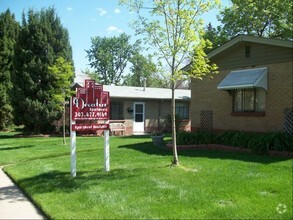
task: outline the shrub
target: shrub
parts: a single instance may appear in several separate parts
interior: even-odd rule
[[[180,144],[186,145],[191,144],[211,144],[215,142],[215,134],[211,132],[203,131],[199,131],[195,133],[193,133],[185,131],[181,131],[177,133],[177,143]]]
[[[179,131],[176,136],[177,138],[177,142],[178,144],[183,145],[193,144],[192,141],[192,137],[194,134],[190,132],[184,131]]]
[[[216,134],[211,132],[203,131],[199,131],[194,133],[183,131],[177,132],[177,140],[178,144],[186,145],[191,144],[220,144],[251,149],[253,152],[260,153],[265,153],[270,150],[283,151],[293,151],[293,137],[283,132],[263,133],[265,134],[243,132],[231,131],[227,131],[220,134]]]

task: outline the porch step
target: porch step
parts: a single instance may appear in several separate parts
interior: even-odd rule
[[[134,132],[133,135],[137,136],[135,135],[139,136],[144,135],[149,135],[149,133],[143,132]]]

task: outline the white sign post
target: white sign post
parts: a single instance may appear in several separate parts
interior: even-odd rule
[[[110,170],[110,152],[109,145],[110,147],[109,140],[109,130],[105,130],[104,133],[104,168],[105,172],[111,171]]]
[[[78,88],[77,91],[76,97],[71,97],[70,102],[70,149],[71,169],[71,173],[72,177],[76,177],[76,131],[85,131],[90,130],[94,131],[99,130],[104,130],[104,166],[105,172],[110,171],[110,156],[109,149],[110,151],[109,136],[109,131],[110,101],[110,97],[109,92],[103,90],[103,85],[96,85],[94,80],[85,80],[85,88]],[[76,121],[85,121],[88,120],[107,120],[107,122],[103,124],[76,124]]]
[[[71,110],[72,108],[72,96],[70,99],[70,149],[71,169],[71,173],[72,177],[75,177],[76,175],[76,131],[72,129],[73,125],[76,123],[73,119],[72,121],[72,114],[73,114]]]

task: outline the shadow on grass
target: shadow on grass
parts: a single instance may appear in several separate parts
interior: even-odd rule
[[[6,139],[15,138],[15,135],[23,133],[23,129],[21,128],[14,128],[13,130],[5,131],[0,131],[0,139]]]
[[[113,137],[118,137],[122,139],[141,139],[150,138],[150,135],[148,134],[144,134],[146,135],[138,135],[124,136],[110,136]]]
[[[271,156],[263,155],[259,155],[251,153],[237,152],[231,152],[219,150],[205,150],[190,149],[186,150],[178,150],[178,156],[193,157],[202,157],[212,159],[235,160],[239,160],[239,161],[259,163],[266,164],[278,162],[282,161],[291,160],[291,158],[287,158]],[[140,151],[147,154],[153,155],[168,156],[172,156],[172,149],[168,149],[165,147],[158,147],[153,145],[152,142],[141,143],[121,146],[118,148],[124,148],[136,150]]]
[[[123,136],[115,136],[123,139],[140,139],[151,138],[152,135],[150,133],[148,134],[139,135]],[[168,134],[164,134],[165,138],[171,138],[171,134],[167,133]],[[114,135],[113,137],[115,137]]]
[[[0,145],[0,151],[2,151],[7,150],[5,151],[15,150],[27,148],[35,147],[35,145],[23,145],[25,146],[20,146],[6,147],[1,147]]]
[[[12,134],[5,134],[1,132],[0,133],[0,139],[7,139],[14,138],[14,135]]]
[[[36,156],[32,158],[22,160],[22,162],[26,162],[30,161],[46,159],[58,158],[62,157],[71,155],[70,154],[70,152],[68,149],[68,152],[49,153],[45,155],[37,156]],[[78,150],[77,152],[78,154],[83,153],[92,152],[101,151],[98,149],[89,149],[85,150]]]
[[[25,189],[28,194],[32,193],[35,194],[39,194],[51,192],[59,192],[72,193],[72,191],[77,190],[81,188],[86,189],[92,186],[96,186],[102,182],[108,182],[112,180],[120,180],[127,179],[131,178],[135,176],[135,170],[119,169],[114,169],[109,172],[89,171],[81,171],[77,172],[75,179],[71,176],[70,172],[62,172],[55,170],[47,172],[34,176],[16,181],[19,186],[23,189]]]
[[[117,148],[124,148],[136,150],[140,151],[147,154],[156,155],[165,156],[172,155],[172,151],[167,149],[167,148],[162,147],[158,147],[154,146],[152,142],[140,142],[142,143],[132,144],[125,145],[121,145]]]

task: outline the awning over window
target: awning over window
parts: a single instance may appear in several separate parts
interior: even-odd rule
[[[266,90],[267,92],[267,66],[262,68],[246,69],[234,71],[232,71],[218,84],[217,88],[220,90],[231,90],[236,89],[257,88],[262,88]]]

